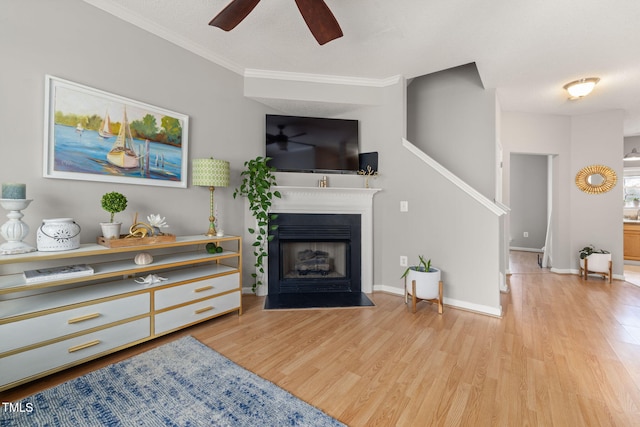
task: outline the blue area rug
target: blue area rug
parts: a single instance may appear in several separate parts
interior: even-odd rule
[[[189,336],[88,374],[22,400],[23,412],[0,409],[0,426],[194,426],[345,426],[343,424],[270,382],[248,371]]]

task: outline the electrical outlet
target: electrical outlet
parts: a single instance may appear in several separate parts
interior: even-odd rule
[[[408,260],[407,256],[400,256],[400,266],[405,267],[409,266],[408,265]]]
[[[527,238],[528,236],[529,238],[529,233],[528,232],[524,232],[523,235],[523,237]]]

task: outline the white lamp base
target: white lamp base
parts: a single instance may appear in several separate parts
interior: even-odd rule
[[[4,242],[0,247],[0,254],[7,255],[27,253],[36,251],[37,249],[22,242]]]

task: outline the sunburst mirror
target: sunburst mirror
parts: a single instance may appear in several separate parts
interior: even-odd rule
[[[617,176],[614,170],[607,166],[601,165],[592,165],[582,168],[577,174],[575,180],[577,187],[582,191],[589,194],[599,194],[608,192],[617,184]]]

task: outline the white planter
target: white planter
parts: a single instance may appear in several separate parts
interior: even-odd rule
[[[580,267],[585,270],[585,259],[587,259],[588,272],[603,273],[609,273],[609,263],[611,260],[611,254],[605,254],[593,253],[584,259],[580,259]]]
[[[443,285],[441,279],[441,273],[439,269],[434,268],[430,268],[428,272],[421,271],[417,271],[413,269],[409,270],[405,279],[405,303],[407,303],[407,296],[411,295],[413,313],[416,313],[416,305],[418,301],[424,300],[438,304],[438,314],[443,314]]]
[[[610,284],[612,280],[612,273],[611,254],[592,253],[584,259],[580,259],[580,274],[586,281],[588,274],[600,274],[604,278],[608,277]]]
[[[122,223],[118,222],[116,223],[100,223],[101,229],[102,229],[103,237],[107,239],[117,239],[120,235],[120,231]]]
[[[441,274],[440,270],[432,267],[428,272],[423,272],[410,269],[406,279],[406,286],[408,295],[413,295],[412,286],[412,281],[416,280],[416,297],[419,299],[437,299],[439,296],[439,283],[441,279]]]

